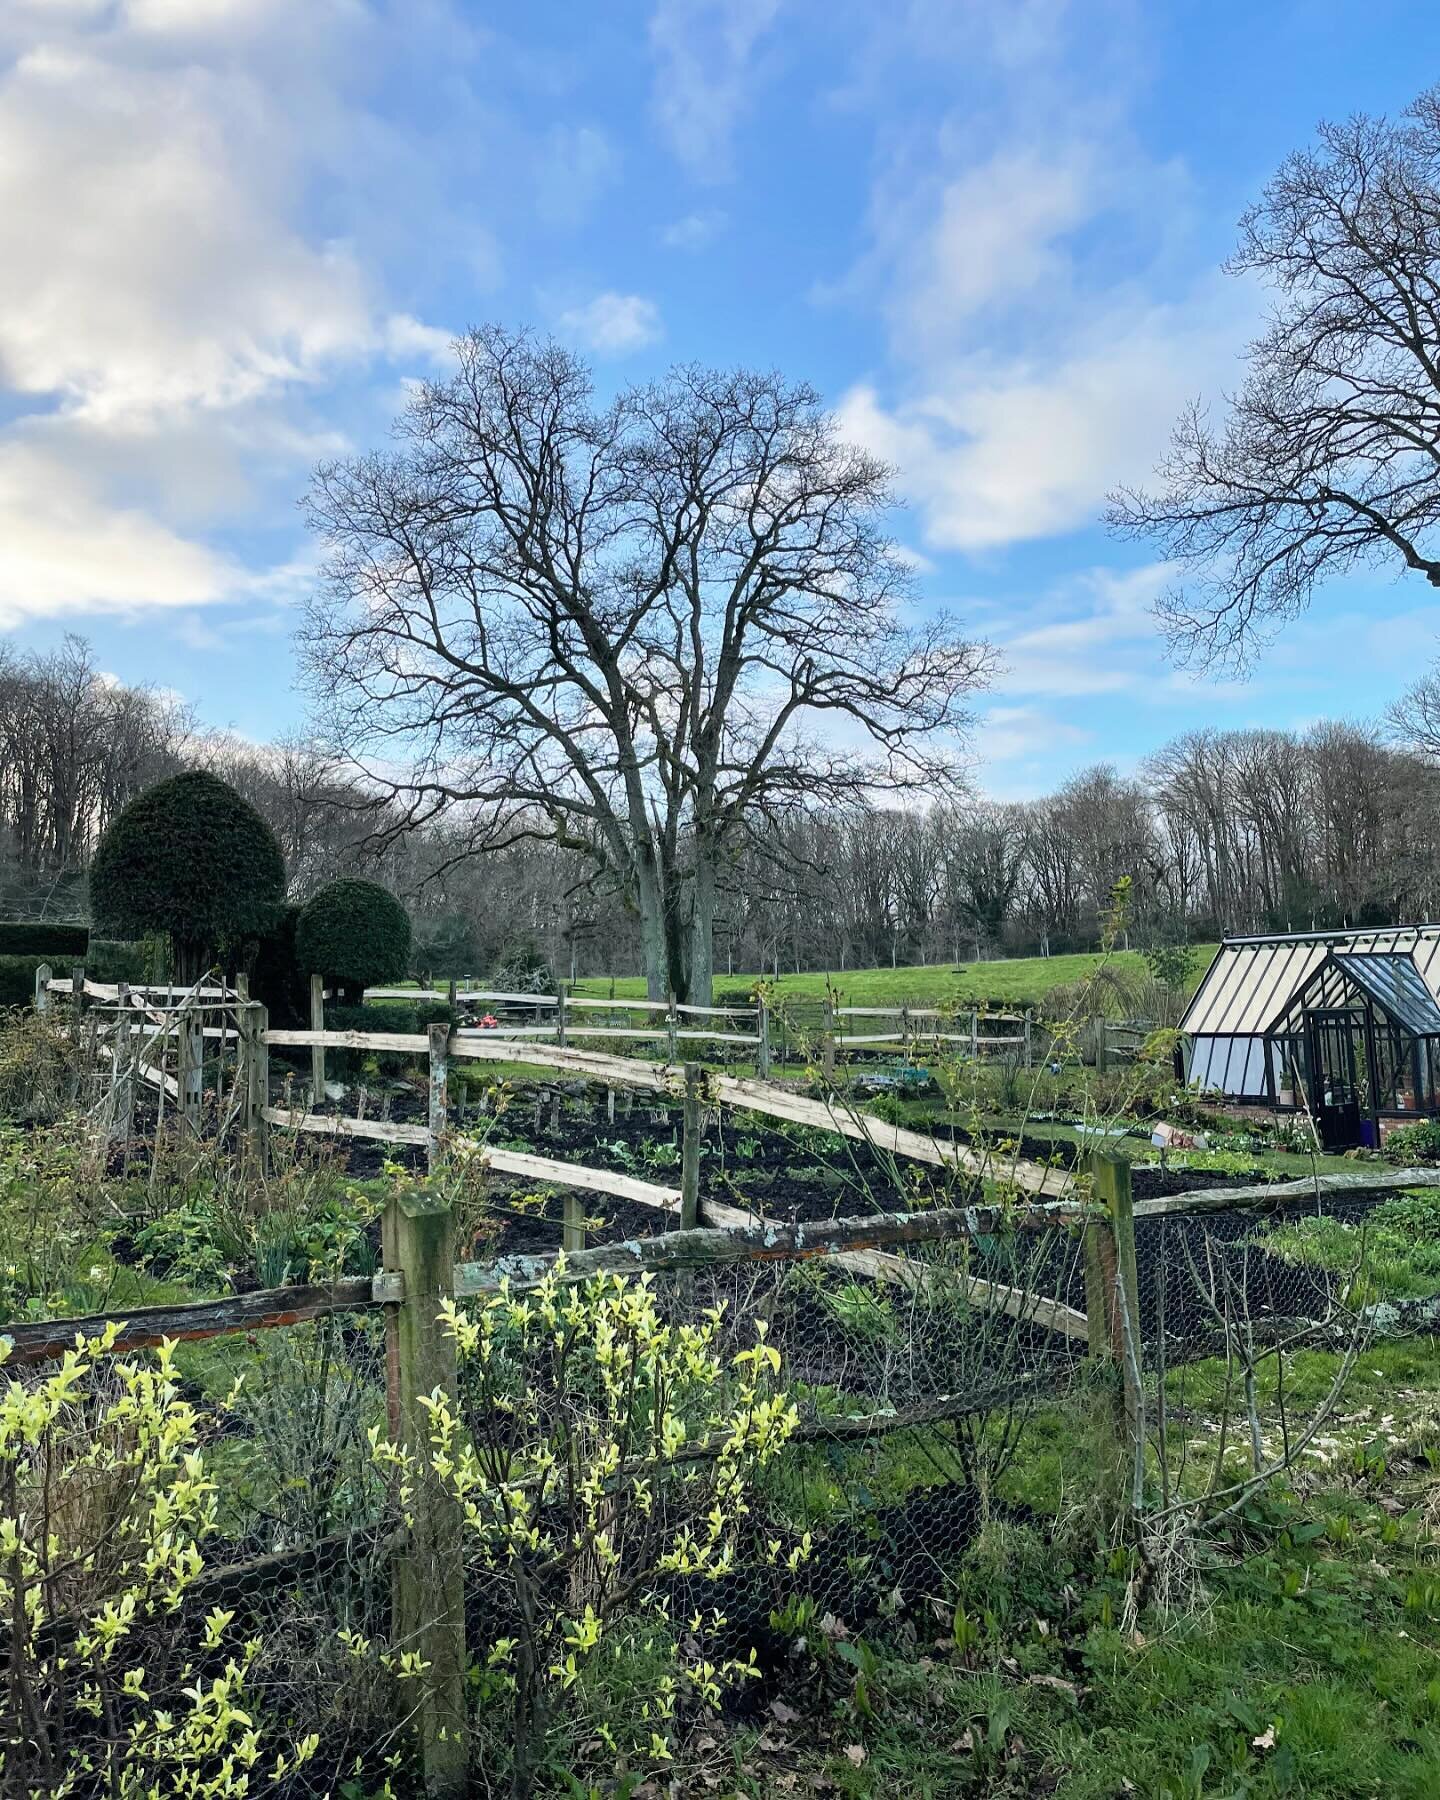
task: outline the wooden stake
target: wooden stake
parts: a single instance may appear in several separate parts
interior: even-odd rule
[[[559,1046],[565,1046],[567,1039],[567,998],[565,986],[561,983],[558,987],[557,1000],[556,1031],[556,1041]]]
[[[407,1193],[390,1200],[383,1234],[389,1266],[402,1276],[404,1298],[387,1312],[387,1363],[391,1375],[389,1407],[392,1429],[411,1458],[408,1530],[393,1565],[395,1649],[417,1653],[427,1672],[418,1680],[402,1684],[401,1704],[418,1737],[425,1794],[438,1800],[464,1794],[467,1776],[463,1535],[459,1509],[430,1463],[430,1414],[422,1401],[438,1391],[455,1404],[457,1392],[454,1343],[441,1316],[442,1303],[453,1296],[453,1224],[449,1204],[424,1194]]]
[[[1111,1461],[1118,1492],[1129,1486],[1131,1505],[1140,1504],[1143,1469],[1144,1402],[1140,1365],[1140,1325],[1131,1168],[1128,1159],[1106,1150],[1092,1153],[1093,1197],[1106,1209],[1106,1217],[1087,1223],[1084,1236],[1087,1337],[1090,1355],[1119,1373],[1113,1391],[1117,1406],[1099,1421],[1101,1462]]]
[[[49,983],[53,977],[51,966],[47,963],[41,963],[37,968],[35,974],[34,1007],[36,1012],[43,1014],[49,1012],[51,1000],[49,989]]]
[[[827,988],[824,1000],[822,1031],[822,1069],[827,1084],[833,1083],[835,1072],[835,1007],[833,993]]]
[[[447,1129],[448,1095],[448,1052],[450,1026],[442,1022],[428,1027],[430,1073],[429,1078],[428,1162],[432,1172],[443,1150]]]
[[[763,991],[758,998],[757,1029],[757,1077],[763,1080],[769,1078],[771,1065],[769,1008]]]
[[[579,1194],[572,1191],[565,1194],[562,1233],[562,1247],[569,1254],[585,1249],[586,1238],[584,1205]]]
[[[323,1043],[314,1043],[311,1048],[311,1060],[312,1110],[319,1110],[324,1105],[326,1078],[325,1049]],[[312,1031],[323,1032],[325,1028],[324,1015],[324,983],[322,975],[315,973],[310,976],[310,1018]]]
[[[692,1229],[698,1224],[699,1204],[699,1185],[702,1121],[702,1072],[698,1065],[691,1063],[686,1065],[683,1119],[681,1200],[681,1229]]]

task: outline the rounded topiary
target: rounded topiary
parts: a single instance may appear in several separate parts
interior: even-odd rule
[[[407,973],[411,944],[411,920],[396,896],[374,882],[348,878],[331,882],[317,891],[301,910],[296,929],[296,958],[304,972],[321,975],[350,999],[357,999],[366,987],[397,981]]]
[[[121,811],[99,844],[89,874],[90,901],[97,935],[132,939],[161,934],[171,941],[177,980],[190,981],[202,974],[208,961],[269,930],[284,900],[286,881],[283,857],[276,837],[260,814],[231,787],[206,771],[189,771],[146,788]]]

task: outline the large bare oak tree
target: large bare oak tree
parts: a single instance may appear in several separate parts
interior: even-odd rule
[[[312,687],[336,742],[404,802],[407,826],[466,818],[474,851],[537,832],[584,851],[598,879],[620,885],[639,918],[649,992],[705,1005],[711,1000],[713,919],[727,868],[759,821],[798,809],[956,783],[966,698],[985,679],[990,654],[942,617],[911,623],[909,571],[883,529],[891,497],[884,465],[841,440],[813,390],[771,374],[687,368],[598,404],[587,367],[558,346],[490,327],[460,339],[454,376],[423,387],[398,424],[395,449],[318,469],[307,511],[327,550],[323,579],[301,636]]]
[[[1183,581],[1161,605],[1180,649],[1194,660],[1242,661],[1268,632],[1306,608],[1316,583],[1365,565],[1413,571],[1440,587],[1440,88],[1434,87],[1397,120],[1362,117],[1320,127],[1318,145],[1289,157],[1244,219],[1231,270],[1258,275],[1275,293],[1267,329],[1250,347],[1247,377],[1217,428],[1199,403],[1180,419],[1157,492],[1123,491],[1113,497],[1108,519],[1122,533],[1149,538],[1185,567]]]

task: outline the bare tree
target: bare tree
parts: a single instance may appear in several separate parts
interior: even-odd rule
[[[327,728],[349,755],[404,799],[409,827],[461,812],[476,820],[475,849],[539,830],[585,854],[621,888],[638,915],[648,987],[705,1004],[711,996],[714,924],[723,868],[759,818],[911,788],[943,789],[957,780],[954,738],[990,655],[943,619],[906,629],[907,572],[881,527],[890,498],[884,466],[840,440],[813,390],[773,375],[685,368],[597,407],[586,367],[560,348],[490,327],[457,342],[458,373],[423,389],[399,424],[400,448],[317,470],[308,511],[329,552],[323,584],[302,635],[303,654]]]
[[[1440,582],[1440,280],[1440,88],[1432,88],[1398,121],[1361,116],[1319,128],[1319,146],[1292,154],[1244,218],[1231,272],[1258,274],[1277,296],[1268,327],[1250,347],[1248,374],[1218,431],[1198,403],[1179,420],[1158,493],[1123,490],[1113,497],[1107,519],[1121,533],[1151,539],[1187,569],[1185,584],[1165,597],[1161,610],[1182,653],[1198,659],[1243,660],[1265,632],[1304,610],[1317,582],[1360,566],[1391,565]]]

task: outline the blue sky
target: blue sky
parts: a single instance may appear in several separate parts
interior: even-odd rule
[[[602,385],[643,378],[678,360],[771,365],[816,383],[850,429],[898,466],[897,535],[915,552],[925,603],[951,605],[1001,648],[1007,670],[980,704],[979,779],[993,794],[1026,797],[1096,759],[1128,767],[1190,724],[1300,726],[1318,717],[1375,715],[1431,660],[1440,620],[1430,588],[1383,573],[1330,588],[1243,683],[1186,677],[1167,665],[1148,608],[1165,576],[1142,547],[1114,543],[1095,523],[1106,489],[1151,468],[1180,403],[1233,386],[1264,296],[1218,272],[1242,208],[1320,117],[1398,109],[1440,74],[1440,14],[1430,0],[1193,3],[1188,0],[686,0],[498,7],[437,0],[7,0],[0,8],[0,628],[24,646],[82,631],[115,676],[175,688],[210,722],[261,739],[303,723],[288,641],[313,565],[295,504],[315,459],[381,442],[409,381],[443,367],[448,334],[488,318],[545,329],[593,355]]]

